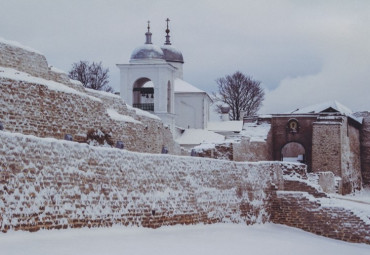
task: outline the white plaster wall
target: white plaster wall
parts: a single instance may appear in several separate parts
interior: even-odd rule
[[[175,102],[176,116],[175,120],[178,127],[186,128],[205,129],[209,118],[209,113],[208,115],[209,107],[209,101],[208,96],[204,93],[175,93]]]

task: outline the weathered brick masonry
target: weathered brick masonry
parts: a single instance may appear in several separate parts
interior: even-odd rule
[[[305,192],[283,191],[278,191],[271,208],[271,221],[277,223],[299,228],[312,233],[340,240],[370,244],[370,225],[355,215],[351,210],[338,207],[328,206],[322,205],[319,199]]]
[[[129,108],[116,96],[87,90],[68,79],[66,75],[48,67],[45,57],[38,53],[0,42],[0,66],[15,69],[43,79],[40,83],[0,75],[0,120],[6,129],[0,132],[0,230],[5,232],[10,229],[35,231],[41,229],[56,229],[72,227],[89,227],[110,226],[114,224],[137,225],[155,228],[163,225],[226,222],[238,222],[249,223],[270,221],[296,227],[318,234],[342,240],[369,243],[370,230],[368,224],[347,209],[323,206],[320,199],[328,196],[315,187],[308,184],[306,180],[283,178],[283,173],[289,177],[294,171],[305,177],[305,166],[279,162],[241,163],[217,160],[131,152],[124,150],[91,146],[74,142],[61,141],[67,133],[72,134],[75,140],[85,141],[87,132],[91,129],[99,129],[110,132],[114,141],[123,140],[126,148],[133,151],[157,153],[165,146],[174,154],[177,150],[170,132],[159,120]],[[107,109],[112,109],[122,116],[131,117],[133,121],[114,120],[108,113]],[[263,155],[270,153],[264,143],[259,147]],[[44,82],[56,81],[54,89]],[[366,174],[367,170],[362,172],[364,180],[369,180]],[[341,165],[345,164],[351,158],[345,158]],[[67,85],[70,90],[59,89]],[[356,135],[349,130],[346,135]],[[366,157],[362,164],[367,164]],[[342,131],[341,137],[346,138]]]
[[[200,158],[181,157],[177,156],[135,153],[117,149],[97,147],[71,142],[39,138],[4,132],[0,132],[0,213],[0,231],[15,229],[35,231],[41,228],[49,229],[86,226],[90,227],[109,226],[113,224],[136,225],[155,228],[163,225],[225,222],[243,222],[248,224],[267,221],[269,217],[267,211],[271,194],[276,192],[276,186],[282,186],[279,162],[251,163],[240,163]]]
[[[2,77],[0,72],[0,120],[7,131],[33,135],[40,137],[51,137],[63,140],[65,134],[71,134],[75,140],[84,142],[89,129],[100,129],[111,134],[114,142],[119,140],[124,142],[126,148],[133,151],[157,153],[161,152],[163,146],[167,147],[170,153],[177,153],[178,149],[173,140],[170,130],[158,119],[148,117],[144,114],[136,114],[135,110],[129,109],[120,97],[107,93],[103,94],[88,90],[71,82],[66,75],[49,70],[45,57],[35,52],[30,52],[20,48],[0,43],[0,66],[10,67],[43,79],[43,83],[53,82],[52,84],[56,89],[51,88],[44,84],[35,83],[20,80]],[[107,109],[113,109],[119,114],[132,117],[136,122],[121,121],[113,119],[107,114]],[[67,85],[68,89],[62,89]]]
[[[363,123],[361,129],[361,160],[362,174],[363,182],[364,186],[370,186],[370,112],[366,111],[364,112],[359,112],[355,114],[358,117],[363,117]]]

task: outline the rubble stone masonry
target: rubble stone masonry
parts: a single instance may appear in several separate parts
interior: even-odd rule
[[[312,168],[314,172],[321,172],[330,171],[342,178],[342,194],[348,194],[358,189],[361,189],[362,183],[360,149],[360,135],[359,130],[348,123],[348,118],[344,117],[339,121],[325,121],[313,123],[313,131],[312,142],[314,145],[312,151]]]
[[[365,112],[361,112],[354,114],[358,117],[363,117],[363,123],[361,129],[361,162],[362,172],[363,182],[364,186],[366,186],[370,187],[370,112],[366,111]]]
[[[2,77],[0,72],[0,119],[6,131],[34,135],[40,137],[51,137],[62,140],[66,134],[72,134],[74,141],[86,142],[88,130],[101,130],[112,135],[113,142],[122,141],[126,149],[134,151],[156,153],[161,153],[163,146],[167,147],[170,153],[177,154],[179,150],[178,146],[174,142],[170,130],[159,119],[148,117],[144,114],[138,115],[133,109],[129,109],[119,96],[108,93],[100,93],[89,90],[70,82],[66,75],[53,72],[49,70],[45,57],[40,54],[0,42],[0,66],[17,69],[43,79],[56,81],[55,86],[60,86],[60,89],[50,89],[47,85]],[[107,109],[114,109],[118,114],[131,117],[133,122],[112,119],[107,113]],[[63,86],[67,86],[74,89],[66,91]]]
[[[133,225],[155,228],[164,225],[227,222],[254,223],[267,221],[269,217],[267,210],[271,195],[282,183],[281,172],[279,162],[249,163],[241,163],[201,158],[195,158],[167,155],[138,153],[112,148],[97,147],[79,143],[24,135],[0,131],[0,230],[5,232],[10,229],[35,231],[39,229],[56,229],[74,227],[89,227],[110,226],[114,224]]]

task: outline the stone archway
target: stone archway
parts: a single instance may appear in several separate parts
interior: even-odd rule
[[[282,161],[297,162],[302,163],[306,163],[306,151],[303,145],[299,143],[295,142],[288,142],[290,143],[286,143],[281,149],[281,159]]]

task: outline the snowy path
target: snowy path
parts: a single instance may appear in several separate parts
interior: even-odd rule
[[[86,255],[103,254],[126,254],[135,255],[140,254],[183,255],[210,254],[214,255],[225,254],[235,255],[242,254],[260,255],[267,254],[298,254],[302,255],[323,254],[328,255],[333,254],[337,255],[346,254],[366,255],[370,254],[370,245],[348,243],[317,236],[300,230],[279,225],[270,224],[249,226],[232,224],[217,224],[215,225],[206,225],[164,227],[155,229],[117,227],[102,229],[77,229],[45,231],[40,231],[35,233],[21,232],[12,232],[5,234],[0,234],[0,254],[34,255],[51,254],[56,255],[61,254],[65,255],[70,254]]]

